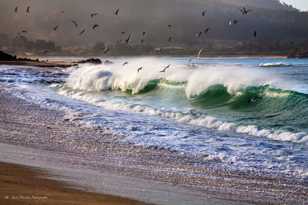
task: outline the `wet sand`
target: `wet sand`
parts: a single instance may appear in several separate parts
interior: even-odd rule
[[[65,184],[49,179],[48,173],[41,170],[35,169],[29,167],[4,163],[0,163],[0,204],[7,205],[35,205],[39,204],[46,205],[86,205],[146,205],[144,203],[119,197],[116,197],[108,195],[98,194],[81,191],[70,188]]]
[[[179,153],[158,149],[154,147],[146,149],[142,147],[129,144],[118,143],[119,136],[114,135],[107,128],[95,129],[86,128],[66,119],[64,114],[58,111],[49,110],[24,101],[11,95],[6,87],[0,84],[0,141],[1,145],[0,154],[0,161],[29,165],[34,165],[41,168],[55,168],[62,173],[64,166],[70,173],[57,179],[74,183],[76,187],[90,187],[96,192],[122,196],[148,202],[160,204],[211,204],[215,205],[226,204],[304,204],[308,203],[308,187],[306,182],[282,176],[270,175],[265,173],[241,172],[226,170],[217,165],[217,162],[210,162],[191,156],[184,156]],[[84,151],[92,148],[95,143],[99,143],[100,147],[97,151],[98,155],[89,155]],[[78,170],[80,175],[71,176],[73,170]],[[86,170],[94,171],[93,178]],[[105,183],[96,184],[101,181]]]

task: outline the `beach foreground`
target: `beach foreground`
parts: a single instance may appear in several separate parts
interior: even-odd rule
[[[47,170],[49,177],[70,185],[75,189],[130,198],[148,203],[172,205],[173,204],[204,204],[208,205],[241,204],[304,204],[308,202],[307,195],[308,191],[307,182],[288,176],[272,173],[249,171],[240,171],[224,168],[215,160],[206,160],[207,156],[197,156],[187,155],[171,150],[154,147],[147,148],[130,143],[122,143],[118,140],[125,136],[115,134],[107,127],[92,127],[82,126],[77,122],[81,115],[70,118],[61,111],[45,108],[16,96],[20,91],[9,85],[2,83],[0,89],[0,161],[8,163],[19,164]],[[29,173],[25,169],[8,165],[1,165],[1,169],[5,170],[8,168],[17,172],[6,171],[16,180],[23,175],[23,171]],[[55,193],[62,197],[61,193],[65,188],[55,188]],[[81,192],[71,190],[72,200],[79,201],[73,195]],[[5,189],[1,189],[0,196],[5,196],[9,193]],[[53,70],[32,67],[31,69],[52,72]],[[107,198],[120,203],[125,199],[112,198]],[[86,200],[89,195],[82,191],[81,197]],[[105,195],[93,195],[99,199]],[[13,195],[23,195],[22,191]],[[139,202],[131,201],[132,205]],[[29,68],[18,68],[25,70]]]
[[[4,163],[0,163],[0,204],[13,205],[26,205],[43,204],[50,205],[54,204],[61,205],[66,205],[70,204],[81,205],[85,204],[92,205],[144,205],[145,203],[135,201],[123,198],[100,194],[86,192],[74,189],[54,180],[48,179],[50,176],[45,172],[39,170],[24,166]]]

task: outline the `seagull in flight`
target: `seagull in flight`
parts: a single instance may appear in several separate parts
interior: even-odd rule
[[[32,7],[28,6],[26,10],[27,13],[30,13],[30,8]]]
[[[229,22],[229,26],[235,25],[238,24],[238,20],[230,20]]]
[[[204,34],[207,34],[210,30],[210,28],[208,27],[204,30]]]
[[[202,31],[199,32],[195,34],[197,36],[195,37],[199,37],[197,38],[201,37],[202,33]]]
[[[240,10],[242,14],[242,15],[246,15],[252,11],[251,9],[248,9],[245,7],[241,8]]]
[[[138,74],[143,68],[143,67],[139,67],[137,70]]]
[[[202,16],[204,17],[206,13],[206,9],[202,11]]]
[[[159,71],[162,73],[165,73],[166,72],[168,68],[170,68],[171,65],[166,66],[163,70]]]
[[[107,54],[110,50],[111,49],[107,46],[104,50],[104,54]]]
[[[131,34],[129,34],[128,38],[124,41],[128,44],[131,38]]]
[[[200,49],[198,53],[197,58],[201,58],[200,57],[203,51],[203,49]]]
[[[96,24],[91,27],[93,28],[91,29],[96,30],[96,28],[100,27],[98,26],[100,25]]]
[[[78,26],[78,23],[76,21],[73,20],[71,21],[77,29]]]
[[[92,13],[91,12],[90,17],[93,18],[98,15],[100,14],[96,12],[94,13]]]
[[[124,66],[128,64],[127,60],[126,63],[125,61],[122,65]]]
[[[84,34],[86,30],[84,28],[79,34],[80,36]]]
[[[121,9],[117,8],[114,13],[117,17],[118,15],[120,10]]]
[[[53,29],[55,31],[57,31],[59,27],[57,24]]]

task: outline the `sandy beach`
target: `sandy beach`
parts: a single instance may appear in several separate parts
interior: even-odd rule
[[[199,204],[215,205],[228,204],[301,204],[308,203],[307,199],[308,189],[306,182],[278,175],[271,176],[261,172],[238,172],[222,168],[216,165],[216,161],[206,161],[201,157],[190,156],[164,149],[153,148],[146,148],[127,143],[118,143],[117,139],[123,137],[114,134],[106,127],[96,129],[84,127],[78,124],[78,116],[73,120],[68,120],[62,112],[44,108],[16,97],[12,94],[9,86],[0,85],[0,161],[10,163],[24,165],[0,164],[0,171],[1,195],[0,203],[11,204],[41,204],[36,201],[18,200],[7,200],[6,196],[12,197],[27,196],[49,197],[47,200],[42,200],[42,204],[142,204],[141,202],[131,201],[126,199],[109,196],[113,195],[133,199],[147,203],[172,205],[177,204]],[[83,150],[92,150],[99,141],[100,146],[92,152],[99,154],[89,154]],[[43,169],[48,172],[43,172],[23,166],[28,166]],[[53,177],[53,180],[45,179],[45,176]],[[85,192],[85,190],[98,193],[98,194]],[[72,188],[66,188],[68,183]],[[81,140],[87,138],[86,142]],[[29,190],[28,186],[34,188]]]
[[[145,203],[135,201],[123,198],[100,194],[91,193],[74,189],[54,180],[48,179],[49,174],[41,170],[19,165],[0,163],[0,204],[13,205],[26,205],[43,204],[50,205],[54,204],[65,205],[72,204],[81,205],[85,204],[94,205],[102,204],[103,205],[145,205]]]
[[[227,205],[308,205],[308,0],[157,0],[153,1],[137,0],[62,0],[0,0],[0,205]]]

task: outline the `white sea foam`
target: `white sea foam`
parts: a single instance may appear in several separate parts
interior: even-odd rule
[[[180,87],[184,89],[188,98],[198,95],[205,91],[212,86],[220,84],[225,86],[230,94],[237,95],[246,87],[267,85],[278,88],[285,89],[292,89],[293,84],[273,75],[269,72],[256,69],[250,69],[238,67],[200,66],[191,67],[186,65],[171,65],[169,69],[164,73],[160,72],[168,63],[156,58],[143,58],[139,59],[133,59],[129,61],[128,65],[123,66],[121,62],[108,65],[82,65],[71,73],[64,88],[59,91],[60,94],[72,97],[76,99],[85,101],[110,110],[122,110],[132,112],[143,113],[149,115],[156,115],[165,118],[176,120],[177,122],[201,126],[221,131],[229,131],[259,137],[266,137],[274,140],[298,142],[308,142],[308,135],[305,133],[295,133],[278,131],[267,129],[261,129],[253,125],[239,125],[229,122],[225,122],[211,116],[204,114],[197,115],[182,111],[171,111],[155,108],[149,105],[139,104],[133,104],[126,102],[116,102],[95,97],[88,91],[95,91],[118,90],[124,91],[131,90],[132,94],[136,94],[142,90],[151,80],[156,80],[160,79],[164,82],[172,82],[176,83],[185,82],[185,86],[182,83]],[[274,97],[286,97],[288,93],[273,93],[269,91],[264,94]],[[162,86],[179,86],[162,82]],[[143,67],[140,72],[136,71],[139,67]]]
[[[201,68],[192,73],[189,77],[186,89],[186,93],[188,97],[196,96],[205,91],[210,87],[216,85],[224,85],[227,89],[230,94],[236,95],[240,91],[245,88],[251,86],[259,86],[268,85],[273,87],[282,88],[291,88],[290,84],[285,82],[269,73],[254,69],[250,69],[237,67],[230,67],[226,68],[222,67],[211,67],[207,68]]]
[[[268,138],[273,140],[284,141],[289,141],[297,143],[308,143],[308,133],[295,133],[277,130],[278,131],[267,129],[261,129],[253,125],[237,125],[231,122],[225,122],[220,120],[215,117],[204,114],[196,114],[189,111],[183,112],[176,111],[156,108],[146,105],[136,104],[122,103],[118,103],[106,100],[102,100],[97,98],[92,95],[85,92],[80,92],[70,91],[63,89],[58,92],[62,95],[68,96],[78,100],[86,101],[97,106],[103,107],[105,109],[116,111],[120,110],[130,112],[140,113],[153,116],[159,116],[163,118],[170,119],[174,120],[180,123],[182,123],[199,126],[226,132],[233,132],[241,134],[246,134],[251,136]]]
[[[292,64],[280,62],[274,62],[272,63],[263,63],[259,64],[259,67],[266,67],[264,68],[269,67],[267,68],[274,67],[291,67],[292,65]]]
[[[164,73],[160,72],[167,64],[156,58],[143,58],[139,59],[131,60],[128,65],[124,66],[121,63],[117,63],[108,65],[81,65],[77,70],[73,71],[67,81],[67,86],[76,90],[94,91],[115,90],[120,90],[124,91],[131,90],[133,94],[136,94],[142,90],[152,80],[159,80],[159,79],[171,82],[187,82],[186,95],[189,97],[195,96],[205,91],[210,87],[217,84],[224,85],[231,94],[235,94],[240,90],[249,86],[257,86],[268,85],[279,88],[292,90],[295,86],[295,85],[289,82],[288,83],[278,77],[272,75],[271,73],[254,69],[249,69],[237,67],[202,66],[198,66],[193,69],[186,65],[171,65],[169,69]],[[143,69],[139,72],[136,70],[141,67]]]

